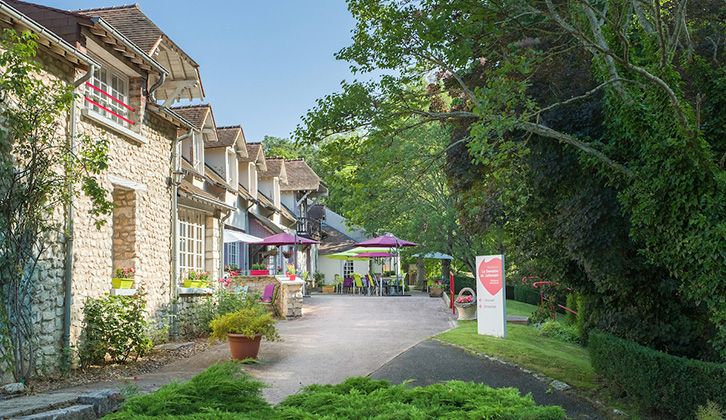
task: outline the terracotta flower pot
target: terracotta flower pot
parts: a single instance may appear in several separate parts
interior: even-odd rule
[[[233,359],[238,360],[242,360],[250,358],[256,359],[258,354],[262,335],[258,334],[253,338],[248,338],[247,336],[239,334],[227,334],[230,346],[230,349]]]
[[[134,281],[134,279],[128,278],[112,278],[112,287],[115,289],[129,289],[131,288]]]

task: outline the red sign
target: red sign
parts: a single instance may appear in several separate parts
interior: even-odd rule
[[[503,285],[502,260],[499,258],[494,258],[487,262],[482,261],[478,269],[478,277],[483,286],[492,296],[495,295],[502,290]]]

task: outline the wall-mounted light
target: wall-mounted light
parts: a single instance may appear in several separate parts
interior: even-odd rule
[[[172,181],[173,185],[178,186],[181,184],[183,177],[183,173],[181,170],[177,170],[172,172]]]

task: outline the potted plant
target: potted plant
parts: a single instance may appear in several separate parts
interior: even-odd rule
[[[286,273],[289,280],[292,281],[296,279],[295,268],[293,264],[288,263],[286,266]]]
[[[190,288],[205,288],[209,286],[209,273],[205,271],[203,272],[198,272],[193,269],[188,271],[187,277],[184,281],[185,287]]]
[[[442,297],[443,293],[443,285],[441,281],[437,280],[430,285],[428,291],[430,297]]]
[[[126,268],[119,267],[114,270],[114,274],[112,278],[112,287],[115,289],[130,289],[132,286],[134,281],[133,277],[135,272],[133,268]]]
[[[294,251],[295,250],[291,249],[287,251],[283,251],[282,253],[284,257],[289,259],[290,258],[294,255]]]
[[[229,341],[232,358],[238,360],[253,359],[257,358],[261,339],[264,338],[269,341],[276,341],[280,339],[275,327],[276,320],[259,305],[255,305],[214,318],[210,323],[210,342],[214,340]]]
[[[268,250],[268,255],[271,256],[275,256],[277,255],[279,251],[278,247],[274,246]]]
[[[260,263],[252,264],[250,274],[253,276],[269,275],[269,266]]]

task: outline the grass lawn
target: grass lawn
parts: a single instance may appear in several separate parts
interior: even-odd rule
[[[437,338],[446,341],[468,348],[474,351],[497,357],[520,365],[528,369],[540,372],[548,376],[585,390],[594,390],[596,386],[595,381],[595,374],[590,364],[590,359],[587,349],[578,345],[564,342],[541,335],[538,328],[527,326],[507,324],[507,339],[478,335],[476,321],[460,321],[458,328],[438,335]],[[528,316],[535,310],[535,306],[507,299],[507,314]]]

